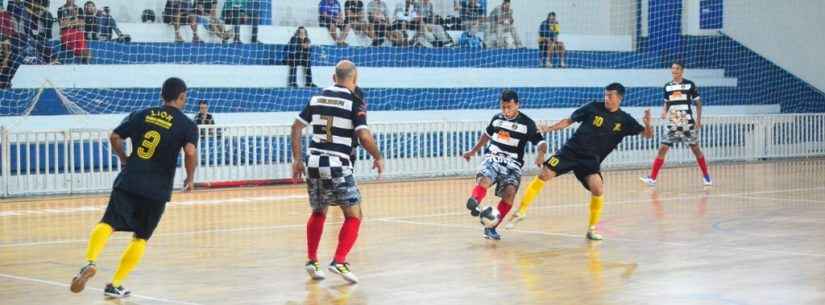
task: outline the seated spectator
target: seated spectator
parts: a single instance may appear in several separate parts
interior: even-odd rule
[[[99,32],[99,38],[102,40],[112,40],[114,39],[119,42],[129,42],[131,39],[129,35],[121,32],[117,25],[115,19],[111,16],[109,7],[104,5],[103,10],[98,12]],[[113,34],[118,35],[115,38]]]
[[[479,25],[477,24],[468,24],[467,29],[464,31],[459,39],[459,46],[462,48],[469,48],[480,49],[485,47],[481,38],[477,36]]]
[[[368,22],[369,22],[375,36],[372,46],[380,46],[384,44],[389,27],[389,11],[385,2],[381,0],[372,0],[367,6]]]
[[[341,8],[340,3],[336,0],[321,0],[319,4],[319,25],[324,28],[327,28],[332,39],[340,46],[346,46],[346,42],[345,42],[348,31],[344,22],[343,14],[341,12]]]
[[[187,22],[189,24],[193,34],[192,43],[199,43],[200,40],[197,34],[197,28],[196,17],[192,8],[192,3],[188,0],[167,0],[164,11],[164,15],[163,18],[165,23],[170,24],[174,27],[175,35],[175,42],[181,43],[184,40],[180,34],[180,27],[183,22]]]
[[[440,47],[452,45],[452,40],[442,26],[438,24],[441,17],[435,14],[432,2],[429,0],[420,0],[416,3],[417,21],[421,26],[419,33],[416,38],[416,44],[426,47]]]
[[[491,13],[488,20],[490,29],[485,36],[487,47],[496,48],[521,48],[522,46],[514,22],[513,13],[510,4],[511,0],[503,0],[502,4],[495,8]]]
[[[295,33],[291,38],[286,48],[286,58],[285,63],[289,66],[288,77],[288,87],[297,88],[296,76],[297,70],[297,66],[304,66],[305,87],[312,88],[317,87],[312,81],[312,76],[310,58],[310,41],[306,29],[302,26],[297,29]]]
[[[457,0],[454,4],[456,10],[459,11],[459,15],[463,26],[466,31],[467,27],[484,22],[486,13],[486,2],[484,6],[477,0]]]
[[[80,59],[81,63],[89,63],[91,58],[91,51],[87,46],[85,37],[82,31],[84,27],[84,22],[81,17],[83,14],[82,10],[74,4],[74,0],[67,0],[65,5],[61,6],[58,11],[58,18],[60,26],[61,41],[63,49],[71,52]]]
[[[222,13],[223,19],[227,24],[233,25],[234,41],[236,43],[240,43],[240,25],[252,25],[251,43],[261,43],[258,39],[258,28],[260,21],[261,0],[227,0],[224,4]]]
[[[96,6],[94,2],[89,0],[84,3],[84,7],[82,13],[82,17],[84,21],[84,33],[86,40],[98,40],[99,26],[97,17],[98,13]]]
[[[195,9],[198,13],[197,20],[199,24],[203,25],[208,31],[220,39],[224,45],[225,44],[234,37],[233,32],[227,30],[224,23],[218,18],[216,6],[208,6],[209,8],[204,7],[204,4],[198,4]]]
[[[564,43],[558,40],[558,36],[560,31],[560,27],[554,12],[550,12],[546,20],[541,23],[539,30],[539,38],[540,58],[543,65],[549,68],[553,68],[553,57],[554,53],[559,53],[560,63],[560,67],[564,68],[566,67],[565,58],[565,50]]]
[[[364,3],[360,0],[347,0],[344,5],[344,17],[345,31],[351,28],[354,32],[360,33],[367,36],[371,39],[375,39],[375,36],[371,26],[366,22],[364,15]]]
[[[419,31],[419,25],[417,19],[418,15],[415,9],[414,0],[405,0],[404,2],[400,2],[397,4],[393,14],[395,18],[388,34],[388,38],[393,44],[393,46],[400,47],[404,47],[409,46],[410,40],[407,31]]]
[[[15,31],[16,35],[11,39],[12,49],[17,54],[16,58],[21,59],[21,63],[32,64],[55,64],[59,63],[52,50],[50,41],[52,37],[52,30],[55,20],[42,1],[44,0],[32,1],[27,3],[17,0],[13,0],[8,3],[8,11],[12,18],[12,24],[16,24]]]

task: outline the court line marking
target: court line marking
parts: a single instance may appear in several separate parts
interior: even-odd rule
[[[814,203],[825,204],[825,201],[819,200],[803,199],[781,198],[766,197],[750,196],[731,195],[726,197],[732,197],[736,198],[756,200],[773,201],[793,202],[808,203]]]
[[[226,233],[265,230],[304,228],[305,224],[300,224],[254,227],[247,227],[228,229],[219,229],[156,234],[153,236],[185,236],[203,234]],[[815,187],[811,188],[805,188],[736,193],[673,197],[656,199],[659,201],[672,201],[696,199],[709,198],[721,198],[735,196],[754,194],[769,194],[795,192],[825,189],[825,187]],[[468,213],[467,211],[436,214],[406,216],[395,216],[378,218],[366,219],[365,222],[377,222],[389,220],[398,220],[462,215]],[[59,240],[53,241],[31,242],[0,244],[0,248],[47,245],[73,243],[85,243],[89,239],[76,239],[72,240]],[[649,202],[651,199],[636,199],[632,200],[612,201],[605,201],[606,207],[623,204],[642,203]],[[583,202],[579,204],[570,204],[546,206],[533,207],[533,209],[549,209],[575,207],[584,207],[588,205]],[[116,237],[111,240],[128,240],[132,237]],[[330,225],[341,224],[339,223],[328,223],[325,225]]]
[[[779,254],[795,256],[821,257],[825,257],[825,254],[821,254],[798,252],[760,249],[756,248],[719,246],[721,250],[732,250],[756,252]],[[387,220],[385,219],[380,221],[395,223],[401,223],[417,225],[444,227],[468,229],[475,230],[479,230],[479,226],[471,226],[452,224],[442,224],[416,221],[398,220]],[[543,231],[527,230],[512,229],[504,232],[513,232],[518,233],[551,236],[585,239],[584,234],[576,234],[547,232]],[[682,247],[692,247],[696,248],[706,246],[700,243],[695,244],[676,242],[660,241],[655,244],[661,244]],[[617,237],[612,237],[608,239],[614,241],[618,241],[640,243],[647,243],[647,240],[632,239]]]
[[[21,281],[30,282],[53,286],[67,288],[71,285],[68,284],[51,281],[32,278],[12,275],[8,274],[0,273],[0,277],[3,277],[9,279]],[[191,302],[185,301],[181,301],[172,299],[155,297],[137,294],[131,294],[131,297],[160,302],[172,304],[189,305],[202,305],[202,304]],[[91,287],[87,287],[86,289],[101,292],[103,292],[103,289]]]

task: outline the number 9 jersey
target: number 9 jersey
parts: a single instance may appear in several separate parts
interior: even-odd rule
[[[300,122],[311,127],[312,136],[308,151],[308,155],[323,155],[334,156],[349,161],[355,145],[355,132],[360,129],[367,128],[366,105],[361,98],[356,97],[347,89],[339,86],[327,87],[318,95],[313,97],[297,117]]]
[[[170,201],[178,157],[181,150],[188,142],[197,146],[198,136],[196,124],[178,109],[170,106],[163,106],[150,108],[134,112],[127,116],[114,131],[119,137],[131,140],[132,152],[127,161],[126,167],[122,169],[115,181],[114,188],[133,194],[163,202]]]

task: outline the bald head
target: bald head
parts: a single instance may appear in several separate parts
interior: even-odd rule
[[[356,87],[357,71],[354,63],[348,60],[341,60],[335,67],[334,81],[338,85],[343,86],[351,90],[352,90]]]

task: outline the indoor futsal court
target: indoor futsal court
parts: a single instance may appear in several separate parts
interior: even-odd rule
[[[547,185],[525,221],[496,242],[482,239],[479,219],[469,216],[463,204],[470,179],[446,179],[362,184],[364,223],[360,239],[350,258],[362,281],[353,286],[334,276],[318,283],[308,279],[302,267],[305,257],[306,192],[302,186],[199,191],[189,194],[176,193],[140,267],[131,277],[130,286],[136,293],[127,300],[106,300],[99,293],[119,258],[119,251],[129,238],[129,233],[116,233],[98,263],[101,275],[92,279],[86,293],[70,294],[67,285],[82,258],[89,229],[98,219],[107,199],[104,195],[87,196],[7,199],[0,203],[0,298],[5,305],[30,304],[741,304],[825,304],[825,244],[819,236],[825,231],[825,201],[820,195],[825,187],[825,158],[714,165],[715,185],[704,189],[696,167],[667,168],[655,190],[638,183],[639,170],[605,172],[607,195],[601,230],[605,241],[585,241],[586,194],[570,174]],[[331,213],[319,253],[324,257],[333,252],[341,213]]]

